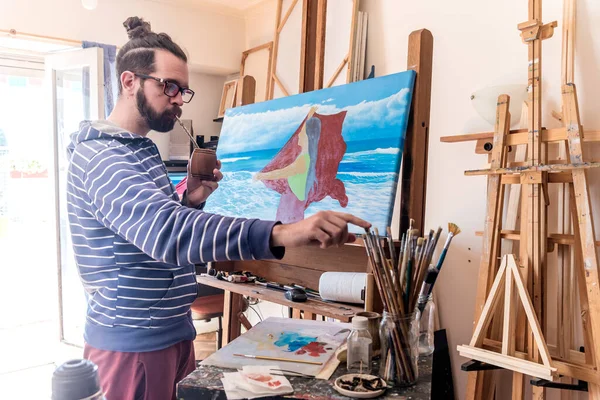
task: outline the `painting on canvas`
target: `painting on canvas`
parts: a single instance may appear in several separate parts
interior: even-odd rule
[[[414,71],[400,73],[227,110],[216,154],[221,161],[224,178],[219,188],[207,201],[204,211],[230,216],[276,220],[286,223],[299,221],[322,210],[332,210],[350,213],[369,221],[382,232],[390,226],[415,76]],[[359,228],[351,227],[358,234]]]
[[[279,365],[280,368],[311,375],[317,375],[326,363],[335,353],[348,335],[352,324],[270,317],[256,325],[247,332],[205,359],[201,364],[217,366],[225,368],[240,368],[246,365],[262,365],[266,366]],[[322,363],[322,365],[316,365],[275,361],[271,360],[263,360],[234,356],[234,354],[274,357],[302,361],[308,361]]]

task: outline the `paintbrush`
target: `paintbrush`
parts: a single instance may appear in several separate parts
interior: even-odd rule
[[[424,281],[421,288],[418,299],[418,303],[417,307],[422,313],[425,306],[427,302],[428,297],[431,293],[433,289],[433,286],[437,278],[439,272],[434,268],[430,268]]]
[[[410,297],[412,286],[413,277],[413,273],[412,269],[415,264],[415,256],[420,254],[423,244],[424,238],[418,238],[416,247],[412,257],[409,260],[407,264],[406,277],[406,282],[404,296],[404,303],[408,308],[410,304]],[[407,312],[409,311],[405,310]]]
[[[249,358],[255,359],[266,360],[289,362],[306,364],[315,365],[323,365],[323,363],[321,362],[308,361],[295,359],[281,358],[277,357],[259,356],[255,355],[239,354],[233,354],[233,356]]]
[[[410,219],[409,229],[406,236],[406,240],[404,249],[403,254],[403,258],[399,276],[401,281],[404,279],[409,258],[411,254],[412,237],[414,220]],[[401,284],[403,290],[405,287],[404,283]]]
[[[394,271],[395,275],[396,274],[397,266],[397,261],[396,254],[393,241],[392,233],[390,228],[389,225],[386,229],[389,248],[391,258]]]
[[[437,270],[440,271],[442,267],[444,261],[449,247],[452,240],[454,236],[456,236],[461,232],[459,228],[456,224],[452,223],[448,223],[448,227],[449,233],[446,241],[437,264],[436,267]]]
[[[199,149],[200,148],[198,144],[196,142],[193,136],[188,130],[185,126],[183,122],[178,118],[180,117],[175,116],[175,117],[177,121],[181,126],[190,139],[195,149]]]

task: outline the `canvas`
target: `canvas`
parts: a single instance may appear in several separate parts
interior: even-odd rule
[[[370,222],[383,233],[391,221],[415,76],[414,70],[231,109],[226,113],[216,154],[222,163],[223,180],[219,188],[208,200],[204,210],[208,212],[230,216],[280,221],[286,223],[299,221],[322,210],[332,210],[350,213]],[[351,226],[351,232],[360,233],[360,228]]]
[[[241,368],[246,365],[265,366],[277,365],[281,369],[289,370],[316,376],[347,337],[352,324],[270,317],[253,327],[246,333],[211,355],[200,364],[205,365],[211,365],[226,368]],[[321,362],[324,365],[315,365],[267,360],[252,359],[234,356],[234,354],[275,357],[298,360]]]

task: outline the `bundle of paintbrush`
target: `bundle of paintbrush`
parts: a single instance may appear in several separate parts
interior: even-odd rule
[[[419,231],[412,228],[415,221],[411,220],[409,229],[402,237],[398,254],[392,239],[391,231],[388,226],[386,237],[380,236],[377,228],[374,233],[367,229],[364,238],[367,254],[372,267],[374,277],[386,311],[401,319],[407,320],[408,316],[412,315],[417,307],[421,308],[420,300],[426,299],[431,292],[438,273],[442,266],[451,241],[460,231],[455,224],[449,223],[449,235],[443,250],[437,263],[433,266],[432,260],[442,230],[440,227],[435,233],[432,229],[426,237],[419,237]],[[409,324],[400,323],[390,339],[393,347],[387,360],[393,360],[396,365],[397,373],[402,373],[407,380],[416,379],[416,366],[411,361],[410,351],[412,338]]]

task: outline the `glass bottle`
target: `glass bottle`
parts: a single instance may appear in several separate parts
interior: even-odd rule
[[[381,353],[379,376],[384,379],[389,386],[397,386],[402,387],[411,386],[416,383],[418,376],[418,335],[419,331],[418,312],[401,315],[397,315],[384,310],[380,331]]]
[[[360,373],[369,374],[371,370],[372,350],[372,338],[368,330],[368,318],[360,316],[355,316],[352,320],[352,330],[349,335],[347,341],[348,350],[347,351],[347,368],[349,373]]]
[[[420,314],[419,343],[419,355],[427,356],[432,354],[434,350],[434,329],[436,307],[431,294],[428,296],[422,296],[419,300],[419,304],[426,304]]]

